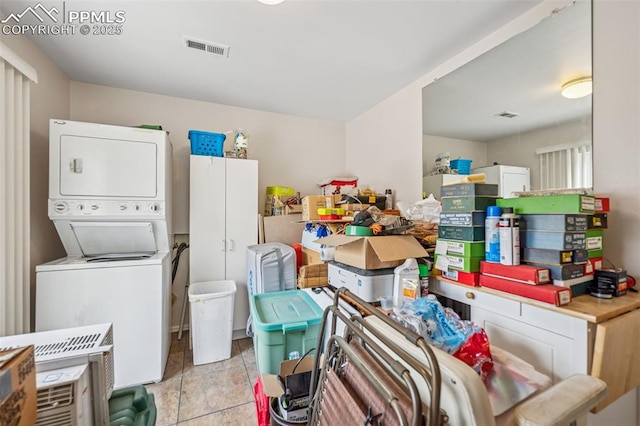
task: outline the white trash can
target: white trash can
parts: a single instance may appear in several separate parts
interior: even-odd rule
[[[236,282],[231,280],[213,281],[189,284],[188,293],[190,305],[190,327],[193,350],[193,364],[198,365],[229,359],[231,354],[234,308],[234,298],[236,291]]]

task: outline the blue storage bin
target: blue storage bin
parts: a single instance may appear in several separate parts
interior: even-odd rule
[[[219,157],[223,157],[223,150],[224,142],[226,139],[226,135],[222,134],[195,130],[189,130],[188,136],[191,144],[191,151],[192,155],[198,155]]]
[[[471,174],[470,173],[472,160],[466,159],[454,159],[456,160],[451,160],[450,163],[451,168],[458,171],[458,174],[465,175]]]

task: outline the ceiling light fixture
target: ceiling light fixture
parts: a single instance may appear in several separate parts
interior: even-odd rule
[[[592,94],[592,76],[586,76],[575,79],[563,84],[561,93],[563,97],[571,99],[575,99],[583,97]]]
[[[261,3],[269,5],[276,5],[281,3],[285,0],[257,0]]]

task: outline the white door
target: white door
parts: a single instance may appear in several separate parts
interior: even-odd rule
[[[227,213],[226,217],[227,253],[226,273],[227,279],[236,281],[237,291],[235,299],[234,320],[234,330],[240,330],[245,328],[249,313],[247,283],[246,251],[248,246],[257,244],[258,238],[258,162],[254,160],[226,159],[226,174],[227,190],[226,203]]]
[[[501,189],[501,196],[505,198],[509,198],[514,197],[513,192],[521,192],[530,190],[530,183],[529,170],[520,172],[516,172],[504,171],[501,175],[501,181],[500,185]]]
[[[60,195],[72,197],[77,196],[154,198],[157,194],[157,147],[155,143],[116,139],[68,135],[61,135],[60,140],[59,175]]]
[[[190,279],[191,283],[226,279],[226,252],[227,246],[225,225],[226,205],[225,158],[191,155],[190,160],[190,223],[189,227],[190,261]]]

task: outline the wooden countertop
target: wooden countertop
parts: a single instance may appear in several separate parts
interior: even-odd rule
[[[592,323],[598,324],[623,314],[634,310],[640,308],[640,293],[628,291],[626,295],[609,299],[602,299],[587,295],[579,296],[575,298],[567,305],[559,307],[523,297],[500,291],[481,287],[474,287],[462,284],[439,277],[434,276],[435,279],[465,288],[471,291],[477,291],[514,300],[534,306],[568,315],[586,320]]]

